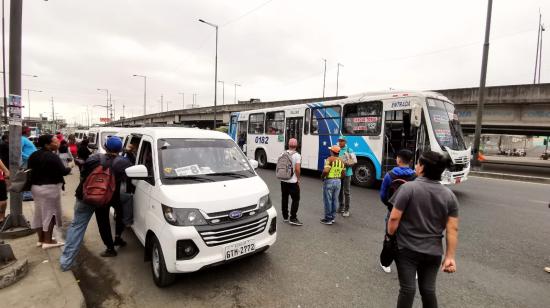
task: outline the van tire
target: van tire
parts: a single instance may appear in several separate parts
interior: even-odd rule
[[[268,164],[267,160],[267,156],[265,151],[262,149],[260,149],[256,151],[255,156],[255,160],[258,161],[258,167],[262,168],[263,169],[267,168],[267,164]]]
[[[175,274],[167,272],[166,265],[161,246],[157,238],[155,236],[152,240],[151,255],[151,269],[153,277],[154,282],[158,287],[162,288],[166,287],[170,285],[174,282],[175,278]]]
[[[376,181],[376,171],[371,161],[367,159],[359,159],[357,163],[353,167],[353,173],[352,180],[353,184],[358,185],[356,186],[366,187],[370,188],[375,186]]]

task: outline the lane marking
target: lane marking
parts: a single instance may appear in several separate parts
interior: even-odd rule
[[[471,177],[479,179],[484,179],[501,181],[505,181],[519,183],[529,184],[546,185],[550,185],[550,183],[542,183],[523,181],[514,180],[504,179],[500,179],[487,177],[471,175],[468,175],[468,177]]]

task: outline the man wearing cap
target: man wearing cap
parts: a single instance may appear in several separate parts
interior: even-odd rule
[[[339,156],[344,162],[346,169],[345,176],[342,180],[341,187],[339,195],[339,204],[338,213],[342,213],[342,216],[347,217],[350,215],[349,210],[350,206],[351,186],[351,179],[353,172],[352,167],[354,163],[353,158],[354,154],[352,149],[347,146],[347,141],[345,136],[340,136],[338,140],[339,145],[340,149]]]
[[[125,169],[131,166],[130,161],[126,158],[118,156],[122,149],[122,142],[119,137],[113,136],[108,138],[104,146],[107,152],[106,154],[98,154],[89,157],[82,167],[80,183],[75,193],[76,201],[73,220],[67,232],[65,247],[62,255],[60,259],[61,269],[65,271],[70,269],[79,250],[88,224],[93,214],[95,213],[98,226],[101,237],[107,249],[100,255],[103,257],[113,257],[117,255],[115,246],[123,247],[127,243],[120,238],[125,227],[122,221],[122,208],[120,205],[120,184],[125,178]],[[83,186],[87,178],[93,171],[97,167],[101,164],[102,155],[104,155],[105,163],[111,170],[115,177],[116,184],[116,188],[108,207],[96,207],[83,202]],[[116,228],[114,242],[111,232],[109,217],[109,210],[112,205],[115,210]]]
[[[298,142],[296,138],[290,138],[288,145],[289,148],[287,152],[292,161],[292,166],[293,172],[292,177],[288,180],[281,180],[281,184],[282,200],[281,204],[282,210],[283,221],[295,226],[302,226],[303,224],[297,217],[300,198],[300,189],[299,185],[300,175],[301,155],[297,152]],[[292,199],[290,214],[290,218],[288,212],[288,207],[289,195]]]
[[[338,206],[338,198],[341,185],[341,180],[345,175],[345,168],[343,160],[339,158],[340,146],[334,145],[330,147],[331,156],[325,160],[325,164],[322,175],[323,181],[323,197],[325,213],[324,218],[320,221],[322,224],[331,225],[335,222],[336,211]]]

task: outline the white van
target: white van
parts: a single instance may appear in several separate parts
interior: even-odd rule
[[[88,146],[89,148],[94,150],[94,152],[105,154],[106,152],[104,145],[108,137],[118,135],[116,134],[124,129],[120,127],[94,127],[89,129],[88,134],[89,145]]]
[[[168,286],[174,279],[174,274],[192,272],[266,250],[276,242],[276,211],[272,206],[267,185],[254,171],[258,163],[247,158],[230,136],[220,132],[188,128],[127,128],[117,135],[124,139],[124,148],[131,144],[137,149],[135,165],[125,170],[135,188],[133,199],[134,217],[133,231],[145,248],[145,258],[151,262],[154,281],[158,287]]]

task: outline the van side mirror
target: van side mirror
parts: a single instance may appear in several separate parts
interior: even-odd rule
[[[257,169],[259,165],[258,161],[257,161],[253,159],[249,159],[249,162],[253,169]]]
[[[411,125],[414,127],[420,127],[421,125],[422,106],[416,104],[414,106],[413,104],[411,115]]]
[[[125,172],[128,178],[133,179],[145,179],[150,177],[147,168],[143,165],[134,165],[125,169]]]

